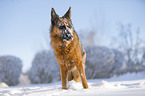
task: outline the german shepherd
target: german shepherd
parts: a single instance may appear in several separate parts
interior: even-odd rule
[[[71,6],[64,16],[60,17],[57,15],[54,9],[55,8],[52,8],[51,13],[51,25],[50,32],[51,42],[51,46],[55,55],[56,60],[60,68],[62,84],[62,89],[67,89],[67,81],[69,81],[73,80],[77,82],[80,82],[81,79],[83,87],[83,88],[87,89],[88,87],[88,86],[85,74],[85,65],[86,53],[82,46],[82,45],[78,36],[73,27],[71,17]]]

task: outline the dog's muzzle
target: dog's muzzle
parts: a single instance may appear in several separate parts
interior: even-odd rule
[[[71,34],[68,30],[64,30],[62,33],[61,39],[65,41],[69,41],[73,40],[73,34]]]

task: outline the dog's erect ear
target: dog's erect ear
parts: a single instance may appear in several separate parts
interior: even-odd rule
[[[53,7],[51,10],[51,23],[54,24],[55,23],[54,20],[56,20],[57,18],[57,21],[59,17],[56,13]]]
[[[51,10],[51,19],[54,19],[59,17],[56,13],[53,7]]]
[[[63,17],[64,18],[70,19],[71,17],[71,7],[69,7],[69,9]]]

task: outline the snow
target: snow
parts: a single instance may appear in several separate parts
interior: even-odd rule
[[[2,88],[7,87],[9,86],[5,83],[3,82],[0,82],[0,88],[4,87]]]
[[[89,89],[83,89],[82,84],[74,81],[70,81],[68,84],[68,90],[65,90],[61,89],[61,83],[60,81],[55,83],[45,84],[36,84],[25,86],[15,86],[7,88],[0,88],[0,96],[145,96],[145,77],[144,72],[140,72],[142,73],[129,73],[118,77],[114,77],[109,79],[96,79],[88,80]]]

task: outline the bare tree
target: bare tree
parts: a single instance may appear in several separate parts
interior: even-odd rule
[[[140,36],[140,30],[138,27],[136,31],[135,29],[135,33],[132,29],[132,25],[130,24],[129,24],[126,26],[125,27],[122,23],[121,25],[120,23],[119,28],[120,33],[119,36],[115,39],[117,40],[112,40],[117,42],[114,43],[119,45],[117,45],[120,50],[124,52],[125,56],[125,61],[128,67],[128,71],[141,71],[143,68],[143,58],[144,46],[144,42],[142,38]]]
[[[84,29],[79,31],[79,35],[82,42],[85,46],[93,46],[98,45],[96,46],[101,46],[103,45],[105,40],[103,39],[107,39],[104,37],[107,35],[106,31],[107,27],[105,26],[108,26],[106,21],[104,13],[101,11],[102,12],[97,13],[99,12],[95,12],[95,15],[90,18],[90,26],[88,26],[92,29],[90,30],[88,30]]]

